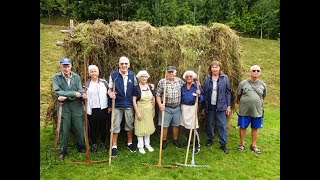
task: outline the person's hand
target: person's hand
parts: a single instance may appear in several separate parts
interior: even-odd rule
[[[148,84],[151,86],[151,90],[152,90],[156,89],[154,88],[154,84]]]
[[[162,103],[159,107],[160,111],[164,111],[165,109],[165,105],[163,104]]]
[[[196,92],[199,96],[201,94],[200,90],[196,90]]]
[[[82,94],[80,92],[76,92],[76,97],[78,98],[82,97]]]
[[[110,92],[108,93],[110,97],[111,98],[116,98],[116,93],[114,92]]]
[[[83,93],[82,97],[85,99],[87,99],[87,94],[85,93]]]
[[[136,113],[139,121],[143,120],[142,119],[142,117],[139,111]]]
[[[68,98],[64,96],[59,96],[58,99],[59,101],[63,101]]]
[[[202,113],[201,111],[202,115],[206,116],[205,115],[205,109],[202,109]]]
[[[229,116],[231,111],[231,107],[229,105],[226,110],[226,115]]]

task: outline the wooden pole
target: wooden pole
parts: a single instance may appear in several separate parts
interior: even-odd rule
[[[56,150],[59,138],[61,124],[62,108],[63,102],[61,101],[59,101],[59,105],[58,118],[57,124],[56,131],[55,143],[54,150]]]
[[[85,105],[84,109],[85,113],[84,115],[85,119],[85,136],[86,152],[86,157],[85,161],[81,162],[71,162],[69,163],[76,164],[83,164],[88,163],[92,164],[97,163],[104,162],[107,160],[95,161],[91,161],[89,157],[89,148],[88,131],[88,126],[87,109],[87,99],[84,99]],[[86,56],[84,53],[84,80],[83,84],[84,88],[84,92],[85,94],[87,89],[86,85],[86,81],[87,77],[86,74],[87,74],[86,69]]]
[[[163,133],[164,117],[164,111],[166,110],[162,111],[161,127],[160,140],[159,156],[158,164],[159,168],[161,166],[162,156],[162,149]],[[163,98],[163,103],[165,106],[166,92],[166,72],[167,72],[165,69],[164,87]]]
[[[115,98],[112,98],[112,107],[111,122],[110,137],[109,152],[109,166],[111,165],[111,161],[112,149],[113,133],[114,120],[115,112],[114,113],[115,109]],[[115,80],[117,79],[113,80],[113,88],[112,90],[114,94],[115,92]]]

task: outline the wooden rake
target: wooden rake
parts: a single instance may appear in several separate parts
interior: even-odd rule
[[[152,165],[144,163],[143,164],[143,165],[150,166],[154,166],[164,168],[175,168],[178,166],[174,165],[162,165],[162,149],[163,133],[164,117],[164,111],[162,111],[161,127],[160,138],[159,156],[158,163],[157,165]],[[163,104],[165,104],[166,100],[165,102],[166,92],[166,70],[165,68],[164,84],[163,100]]]
[[[70,162],[68,163],[75,164],[95,164],[103,162],[105,162],[108,160],[92,161],[90,160],[89,155],[89,149],[88,130],[88,126],[87,109],[87,99],[84,99],[85,103],[85,109],[84,107],[85,112],[85,116],[84,114],[85,120],[85,136],[86,152],[86,157],[84,161],[80,162]],[[84,53],[84,83],[85,89],[84,87],[85,94],[87,89],[86,84],[86,78],[87,80],[86,73],[86,56]]]
[[[196,94],[196,99],[194,109],[193,117],[194,121],[192,123],[193,127],[194,126],[193,130],[194,134],[193,139],[193,146],[192,157],[191,164],[187,164],[188,156],[189,149],[191,140],[192,133],[192,129],[190,129],[190,133],[189,134],[187,150],[185,160],[185,164],[177,163],[176,162],[177,166],[192,167],[209,167],[209,165],[195,165],[194,157],[195,153],[195,139],[198,133],[197,132],[196,127],[198,123],[197,119],[198,119],[197,113],[198,107],[198,102],[199,96],[200,95]],[[198,75],[197,86],[197,90],[200,90],[199,86],[200,84],[200,70],[201,66],[199,64]],[[198,138],[198,142],[200,142],[199,140]],[[199,138],[199,135],[198,136]]]

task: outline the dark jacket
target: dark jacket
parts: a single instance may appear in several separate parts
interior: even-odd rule
[[[216,105],[217,107],[217,111],[224,111],[228,108],[226,107],[231,105],[231,92],[229,80],[227,75],[225,74],[220,74],[220,75],[217,82],[217,101]],[[212,90],[213,84],[211,75],[207,75],[205,78],[205,80],[203,82],[203,88],[205,95],[205,102],[204,104],[207,110],[212,110],[211,100]]]
[[[113,83],[115,83],[115,89],[116,95],[115,104],[115,108],[133,108],[133,105],[132,92],[135,85],[134,83],[135,81],[135,75],[132,70],[128,70],[128,78],[126,94],[125,95],[124,88],[124,84],[122,75],[120,74],[118,68],[116,71],[112,71],[110,75],[112,79]]]

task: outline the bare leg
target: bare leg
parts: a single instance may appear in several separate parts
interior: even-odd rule
[[[173,139],[176,140],[178,139],[179,130],[179,126],[172,126],[173,135]]]
[[[258,128],[252,128],[251,130],[252,140],[252,144],[253,146],[257,146],[258,131]]]
[[[163,140],[167,140],[167,137],[168,127],[163,127]]]
[[[128,143],[132,143],[133,135],[133,131],[131,130],[132,131],[127,131],[127,139]]]
[[[112,141],[112,145],[115,146],[117,146],[117,143],[118,133],[113,133]]]
[[[240,138],[240,144],[245,145],[245,141],[246,131],[248,129],[244,128],[241,128],[241,126],[239,130]]]

